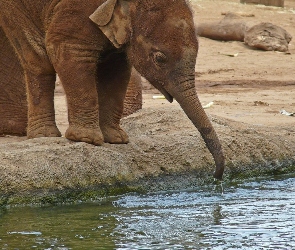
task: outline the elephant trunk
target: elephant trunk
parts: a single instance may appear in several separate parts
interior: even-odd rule
[[[216,133],[200,102],[195,89],[195,80],[193,75],[190,79],[183,81],[178,81],[178,86],[174,85],[176,88],[171,93],[172,95],[180,105],[188,117],[193,123],[200,133],[206,144],[206,145],[213,157],[216,165],[216,169],[213,175],[216,179],[221,179],[224,171],[225,158],[222,150],[220,142]]]

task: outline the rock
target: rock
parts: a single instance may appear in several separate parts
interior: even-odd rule
[[[209,184],[213,182],[214,161],[199,133],[178,106],[164,108],[160,107],[146,108],[121,120],[123,127],[130,136],[130,143],[126,145],[105,144],[100,147],[85,143],[77,142],[72,142],[64,138],[40,138],[17,142],[13,142],[0,144],[0,205],[27,204],[35,203],[40,204],[93,200],[110,195],[120,194],[130,191],[163,191],[199,187],[205,183]],[[249,125],[214,116],[212,122],[221,140],[226,157],[225,180],[261,175],[269,173],[294,171],[295,155],[295,137],[287,135],[286,127],[279,130],[258,126]]]
[[[244,42],[249,46],[264,50],[270,51],[274,51],[287,52],[288,50],[288,45],[292,38],[292,36],[284,29],[271,23],[259,23],[261,24],[255,25],[248,30],[245,34]]]

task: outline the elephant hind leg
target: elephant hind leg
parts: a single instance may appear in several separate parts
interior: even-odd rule
[[[22,67],[15,52],[8,39],[0,26],[0,135],[26,135],[27,119],[27,105],[25,85],[25,81]]]

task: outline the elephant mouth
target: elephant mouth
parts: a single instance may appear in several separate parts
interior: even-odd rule
[[[153,86],[159,90],[170,103],[172,103],[174,98],[173,97],[164,87],[165,83],[164,83],[160,81],[149,81]]]
[[[161,91],[161,92],[170,103],[174,102],[173,101],[173,96],[168,93],[169,92],[164,89],[159,91]]]

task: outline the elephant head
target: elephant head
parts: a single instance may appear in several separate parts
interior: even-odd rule
[[[195,67],[198,48],[198,41],[195,32],[192,13],[186,0],[106,0],[89,18],[96,23],[101,30],[116,48],[126,50],[130,62],[137,70],[142,75],[153,85],[162,92],[166,98],[170,103],[175,98],[189,118],[201,134],[209,150],[213,156],[216,164],[215,178],[221,179],[223,174],[224,166],[224,157],[219,140],[198,98],[195,88]]]

